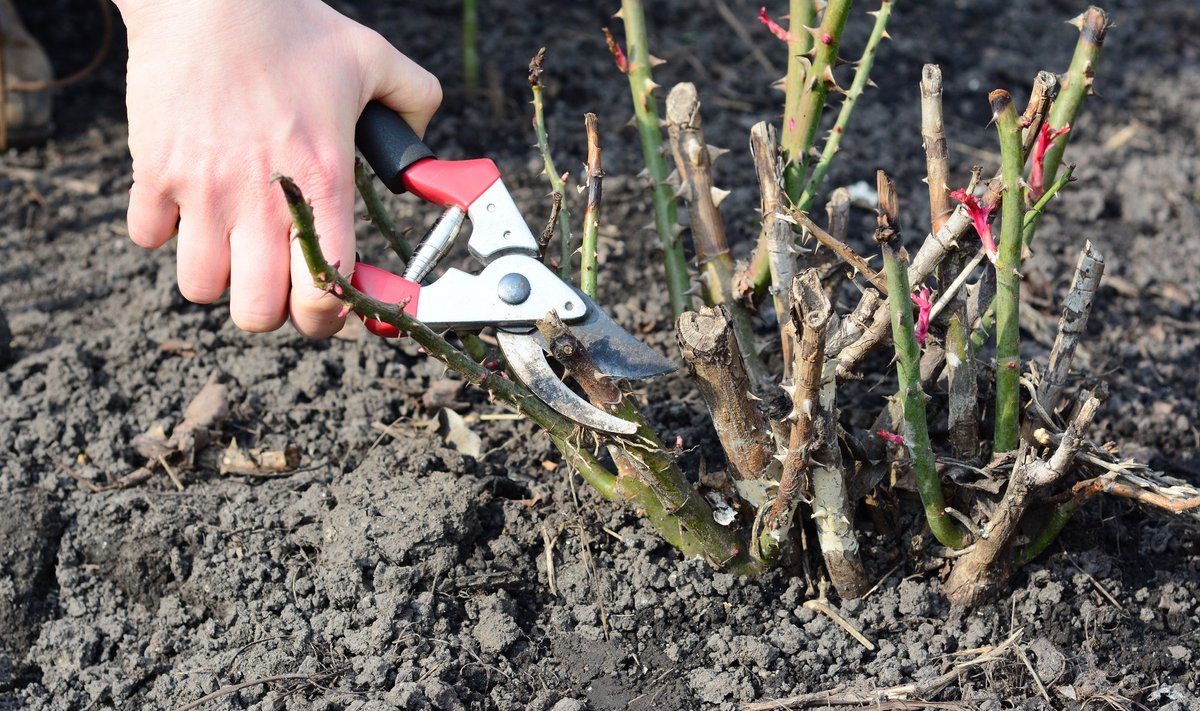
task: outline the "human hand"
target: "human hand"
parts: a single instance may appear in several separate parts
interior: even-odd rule
[[[129,33],[127,105],[134,182],[129,195],[128,228],[133,242],[154,249],[169,241],[178,226],[177,281],[185,299],[210,304],[230,288],[230,317],[247,331],[269,331],[280,327],[289,316],[298,332],[314,339],[331,335],[341,328],[340,301],[315,288],[298,245],[290,240],[291,222],[285,201],[270,177],[275,171],[293,178],[311,201],[324,255],[347,273],[354,267],[354,126],[366,102],[375,98],[398,113],[421,135],[441,99],[440,83],[375,32],[352,21],[316,0],[116,0]]]

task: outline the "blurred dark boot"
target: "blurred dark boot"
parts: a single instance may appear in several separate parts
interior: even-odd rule
[[[21,21],[11,0],[0,0],[0,66],[3,70],[3,92],[0,96],[0,119],[3,123],[0,133],[0,148],[8,146],[21,146],[39,142],[48,137],[51,127],[51,93],[49,85],[53,78],[53,71],[44,49],[29,33]]]

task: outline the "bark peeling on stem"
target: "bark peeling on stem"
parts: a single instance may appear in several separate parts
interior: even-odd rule
[[[820,396],[825,359],[825,344],[828,325],[833,313],[832,305],[820,282],[816,269],[810,269],[794,277],[792,288],[792,311],[790,315],[800,339],[795,351],[790,390],[792,408],[786,419],[790,422],[789,440],[776,497],[764,519],[763,532],[759,539],[765,551],[780,546],[789,530],[812,467],[814,453],[823,446],[823,438],[829,429],[824,420],[831,414],[822,410]]]
[[[1058,95],[1060,86],[1057,76],[1047,71],[1039,71],[1035,78],[1029,101],[1024,112],[1021,117],[1023,154],[1028,157],[1040,131],[1048,116],[1051,108]]]
[[[1051,411],[1055,406],[1065,384],[1078,342],[1086,327],[1087,322],[1104,270],[1104,256],[1088,240],[1080,253],[1069,293],[1064,300],[1056,338],[1050,355],[1048,369],[1037,392],[1037,398],[1044,408]]]
[[[727,461],[739,480],[756,480],[762,478],[774,461],[774,444],[769,423],[752,397],[751,384],[737,347],[726,307],[720,306],[683,314],[677,324],[677,336],[682,354],[698,386],[709,411],[718,437],[725,452]]]
[[[808,378],[819,378],[816,400],[800,403],[801,407],[809,407],[811,411],[798,413],[797,417],[807,417],[813,425],[808,440],[802,444],[807,467],[812,517],[817,530],[819,547],[831,582],[843,599],[859,597],[870,587],[861,558],[854,520],[854,500],[850,495],[838,434],[836,362],[826,356],[827,346],[825,340],[833,314],[832,305],[821,284],[817,270],[811,268],[793,280],[793,317],[801,331],[801,344],[793,371],[797,373],[796,395],[808,387]],[[815,363],[819,363],[819,373],[807,372]],[[793,442],[789,442],[789,458],[792,452]],[[785,476],[788,462],[785,457]]]
[[[790,380],[792,352],[795,335],[790,320],[783,316],[791,311],[790,284],[796,270],[795,238],[791,226],[778,217],[784,208],[782,184],[782,174],[775,128],[766,122],[758,122],[750,130],[750,147],[760,190],[761,229],[756,248],[767,254],[770,266],[771,292],[780,334],[784,380]],[[735,287],[740,294],[752,291],[752,285],[739,284]]]

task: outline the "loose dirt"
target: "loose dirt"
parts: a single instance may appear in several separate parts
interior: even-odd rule
[[[10,344],[0,319],[0,709],[177,708],[223,687],[283,676],[226,694],[203,708],[342,709],[727,709],[750,701],[839,687],[874,688],[930,679],[968,650],[998,643],[1022,628],[1019,654],[967,675],[935,697],[968,708],[1200,708],[1200,547],[1194,520],[1148,514],[1115,499],[1093,501],[1050,552],[1015,576],[1010,595],[974,610],[951,609],[939,595],[937,578],[863,516],[869,574],[880,586],[864,600],[830,602],[877,647],[872,652],[803,603],[809,595],[802,580],[780,573],[745,581],[681,558],[633,515],[601,501],[572,477],[545,437],[524,421],[471,419],[503,411],[471,389],[456,396],[484,445],[476,458],[445,445],[420,398],[445,373],[413,347],[364,335],[311,343],[289,332],[242,334],[227,319],[227,303],[193,306],[178,296],[172,248],[146,254],[126,239],[124,213],[130,179],[123,105],[123,47],[119,44],[98,73],[58,97],[56,137],[44,147],[6,152],[0,170],[0,307],[12,332]],[[1179,477],[1200,483],[1200,286],[1200,182],[1200,8],[1191,0],[1151,3],[1122,0],[1106,6],[1116,22],[1098,68],[1098,97],[1089,101],[1067,152],[1078,177],[1043,223],[1026,281],[1036,311],[1024,337],[1028,357],[1045,357],[1056,311],[1083,240],[1091,239],[1108,257],[1107,273],[1078,363],[1087,384],[1103,377],[1112,386],[1094,434]],[[559,164],[577,173],[584,154],[582,114],[600,114],[607,170],[601,301],[621,323],[671,354],[673,345],[644,193],[624,78],[615,72],[598,32],[618,3],[481,3],[484,94],[460,93],[455,3],[337,3],[443,77],[449,96],[427,139],[445,157],[494,157],[531,223],[540,230],[549,208],[529,125],[525,64],[545,44],[550,129]],[[881,87],[864,96],[828,186],[867,180],[882,166],[897,176],[910,235],[926,221],[917,86],[922,63],[942,63],[955,179],[998,160],[985,97],[990,88],[1010,88],[1022,99],[1036,70],[1065,70],[1076,34],[1063,22],[1084,8],[1075,2],[900,2],[874,74]],[[722,208],[739,257],[754,239],[757,199],[746,137],[752,123],[778,117],[783,98],[710,1],[648,2],[659,83],[696,82],[709,141],[733,149],[717,166],[718,184],[737,188]],[[163,472],[129,490],[93,493],[73,477],[102,486],[146,464],[130,442],[156,425],[169,429],[214,371],[231,386],[232,415],[220,436],[243,447],[300,446],[301,468],[283,477],[223,477],[208,469],[182,473],[182,491]],[[649,414],[668,441],[682,436],[686,467],[721,466],[700,401],[678,376],[648,386]],[[19,2],[62,73],[85,62],[96,41],[90,3],[77,0],[70,11]],[[888,391],[872,375],[845,408],[848,426],[865,427]],[[763,51],[782,68],[783,49],[755,21],[758,3],[727,1]],[[420,228],[434,216],[408,198],[389,198],[400,221]],[[866,3],[854,12],[845,52],[855,55],[869,28]],[[363,259],[388,266],[384,241],[361,227]],[[856,212],[856,244],[865,251],[870,215]]]

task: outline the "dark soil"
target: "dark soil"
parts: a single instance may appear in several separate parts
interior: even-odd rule
[[[474,421],[484,453],[465,457],[430,431],[420,395],[445,374],[412,346],[363,336],[311,343],[286,330],[264,336],[241,333],[227,320],[227,305],[193,306],[178,296],[172,248],[146,254],[126,239],[124,215],[129,178],[123,109],[123,49],[119,44],[98,74],[58,96],[56,137],[44,147],[5,153],[0,171],[0,305],[11,328],[11,353],[0,336],[0,709],[176,708],[224,686],[279,675],[306,675],[244,688],[204,708],[419,709],[732,708],[742,702],[840,686],[883,687],[937,676],[961,651],[999,642],[1020,627],[1029,666],[1011,658],[953,684],[937,697],[970,708],[1200,708],[1200,551],[1194,519],[1169,519],[1109,498],[1093,502],[1050,553],[1015,576],[1009,596],[974,610],[951,609],[939,595],[936,572],[923,572],[891,541],[872,534],[868,566],[880,587],[865,600],[833,603],[879,647],[870,653],[827,619],[803,608],[804,585],[781,573],[744,581],[681,558],[633,514],[613,508],[572,480],[545,437],[524,421]],[[1200,7],[1193,0],[1119,1],[1108,6],[1116,25],[1100,62],[1097,99],[1089,101],[1068,153],[1079,179],[1046,217],[1025,277],[1036,307],[1051,317],[1085,238],[1106,253],[1109,267],[1078,366],[1113,386],[1095,434],[1185,479],[1200,482],[1200,248]],[[583,154],[582,113],[596,110],[604,127],[606,188],[603,302],[622,323],[667,349],[672,341],[661,282],[638,162],[624,79],[614,71],[598,30],[618,3],[482,2],[482,45],[488,94],[468,98],[454,91],[459,75],[455,3],[338,3],[441,75],[450,95],[427,139],[447,157],[494,156],[532,224],[542,225],[548,208],[528,121],[525,62],[546,43],[549,125],[561,166],[578,168]],[[881,88],[864,97],[829,186],[870,179],[877,166],[896,174],[913,235],[926,219],[916,86],[922,62],[941,62],[957,180],[976,162],[996,164],[985,93],[1001,86],[1023,95],[1037,69],[1064,70],[1076,35],[1062,22],[1084,9],[1077,2],[900,2],[875,70]],[[740,255],[752,240],[757,199],[746,143],[751,124],[778,116],[783,99],[708,1],[648,2],[660,83],[697,82],[710,141],[734,150],[718,164],[718,183],[736,189],[723,208]],[[300,445],[303,467],[283,478],[223,477],[206,469],[184,474],[181,492],[162,474],[130,490],[92,494],[67,473],[103,485],[144,465],[130,441],[156,424],[169,428],[213,371],[234,388],[233,417],[224,435],[244,446]],[[90,2],[21,5],[63,73],[83,64],[97,41]],[[652,416],[664,436],[692,445],[712,440],[700,403],[679,378],[651,386]],[[782,48],[753,21],[759,3],[728,1],[771,59],[782,66]],[[846,408],[850,423],[869,419],[891,386],[865,388]],[[1030,356],[1045,355],[1054,319],[1032,319],[1024,339]],[[418,226],[433,217],[409,199],[395,198],[397,217]],[[363,226],[363,258],[387,265],[382,241]],[[846,52],[855,55],[868,29],[861,7],[855,12]],[[500,411],[476,391],[461,396],[475,415]],[[690,469],[718,458],[704,448],[685,455]],[[374,422],[390,423],[403,437],[383,436]]]

